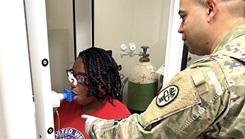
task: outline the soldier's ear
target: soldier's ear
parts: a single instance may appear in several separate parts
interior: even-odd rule
[[[217,3],[218,5],[217,0],[205,0],[205,4],[207,17],[207,21],[209,22],[216,16],[218,9]]]

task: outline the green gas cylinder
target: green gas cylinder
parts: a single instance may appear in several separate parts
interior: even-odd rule
[[[147,107],[155,96],[157,95],[158,82],[158,78],[155,72],[156,71],[152,64],[150,62],[149,54],[147,54],[147,49],[150,47],[146,46],[142,46],[143,52],[141,55],[142,56],[139,60],[139,62],[133,69],[129,77],[128,78],[128,94],[127,107],[132,111],[139,111],[137,112],[145,111]]]

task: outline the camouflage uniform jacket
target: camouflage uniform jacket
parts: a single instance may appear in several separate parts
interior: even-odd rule
[[[90,128],[89,134],[93,138],[124,139],[184,139],[205,138],[240,139],[245,138],[245,69],[244,65],[245,61],[245,24],[231,31],[216,48],[212,54],[201,59],[195,62],[186,69],[175,76],[165,87],[161,89],[159,93],[152,101],[144,113],[139,114],[134,114],[127,118],[119,121],[113,120],[109,121],[103,120],[96,120]]]

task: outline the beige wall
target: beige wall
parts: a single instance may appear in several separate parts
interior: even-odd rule
[[[104,48],[109,49],[113,51],[113,55],[116,60],[123,68],[121,72],[125,77],[129,76],[132,69],[137,64],[140,57],[136,55],[137,56],[132,57],[126,56],[121,58],[120,54],[121,52],[120,47],[123,42],[127,45],[131,42],[135,43],[137,48],[136,50],[137,52],[142,51],[141,46],[148,46],[151,48],[147,51],[150,55],[151,62],[156,69],[160,68],[164,64],[165,58],[166,44],[168,24],[168,17],[169,13],[170,1],[162,0],[115,0],[105,0],[107,1],[99,0],[95,0],[95,46]],[[124,102],[126,103],[127,90],[124,89]]]
[[[123,72],[127,76],[133,66],[138,63],[139,56],[136,56],[133,58],[126,57],[122,58],[120,56],[121,51],[119,46],[123,43],[128,44],[131,42],[135,42],[137,48],[137,52],[142,51],[140,47],[144,45],[150,46],[149,52],[152,64],[157,68],[158,68],[163,64],[165,59],[167,27],[168,27],[168,13],[169,9],[166,8],[169,3],[165,1],[161,0],[154,0],[154,2],[149,0],[113,0],[101,1],[97,0],[99,1],[95,1],[95,46],[113,50],[113,55],[116,59],[118,63],[123,65]]]

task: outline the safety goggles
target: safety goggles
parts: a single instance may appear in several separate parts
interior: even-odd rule
[[[66,72],[69,80],[71,83],[74,82],[74,85],[77,85],[77,82],[81,84],[84,84],[86,79],[86,76],[81,74],[75,74],[73,69],[70,69],[66,70]]]

